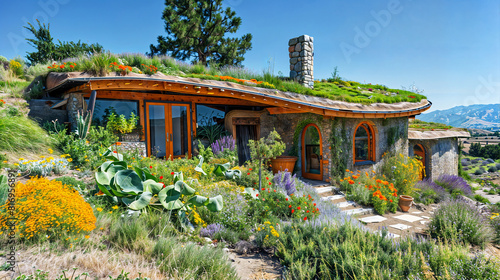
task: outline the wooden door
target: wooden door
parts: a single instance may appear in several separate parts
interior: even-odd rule
[[[302,133],[301,143],[302,143],[301,163],[302,169],[302,176],[305,178],[317,180],[323,180],[322,151],[322,139],[321,134],[317,125],[313,124],[307,124]]]

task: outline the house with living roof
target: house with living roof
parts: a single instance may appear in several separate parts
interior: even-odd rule
[[[94,119],[103,117],[106,108],[112,107],[120,114],[128,115],[132,112],[139,116],[139,123],[144,132],[140,137],[123,145],[130,145],[143,151],[144,155],[168,158],[191,157],[197,153],[197,129],[207,120],[220,122],[236,140],[240,164],[249,159],[248,140],[265,136],[275,128],[286,144],[285,154],[298,157],[295,170],[302,177],[317,180],[330,181],[333,177],[343,173],[346,168],[364,171],[374,168],[380,161],[384,153],[395,151],[408,155],[418,154],[416,147],[422,147],[426,166],[434,166],[434,147],[425,139],[418,140],[419,135],[408,130],[408,121],[431,107],[431,102],[425,99],[389,103],[379,102],[355,102],[301,94],[270,88],[256,87],[253,80],[243,84],[226,81],[164,75],[160,73],[152,75],[130,73],[126,75],[111,75],[100,77],[78,72],[50,72],[46,81],[47,95],[61,99],[50,107],[52,111],[67,115],[67,120],[74,128],[78,112],[90,110]],[[309,88],[314,88],[316,83],[313,78],[313,37],[304,35],[290,40],[288,46],[290,62],[290,78]],[[348,90],[369,99],[373,90],[338,84],[334,90]],[[398,98],[398,91],[383,90],[383,95]],[[445,148],[456,154],[455,141]],[[429,175],[437,167],[429,167]],[[437,138],[431,141],[441,141]]]

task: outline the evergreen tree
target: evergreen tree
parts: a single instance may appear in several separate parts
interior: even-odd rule
[[[28,23],[28,27],[23,26],[34,35],[35,39],[28,38],[26,39],[32,47],[34,47],[37,51],[35,52],[27,53],[27,58],[31,65],[39,63],[46,63],[53,60],[57,61],[72,57],[76,57],[82,55],[90,55],[94,53],[104,52],[103,48],[99,43],[89,45],[85,43],[69,41],[70,42],[62,42],[58,39],[58,45],[54,44],[53,39],[50,34],[50,25],[41,24],[37,19],[38,29],[30,23]]]
[[[241,23],[241,18],[237,17],[234,11],[229,8],[223,10],[222,5],[222,0],[204,0],[200,1],[188,0],[165,0],[166,7],[163,12],[163,18],[165,25],[166,36],[158,36],[157,40],[158,45],[150,44],[150,51],[149,55],[166,54],[181,60],[192,60],[196,63],[200,63],[204,65],[240,65],[247,50],[251,50],[251,43],[252,35],[248,33],[239,38],[229,38],[223,37],[228,33],[235,33],[238,29]]]

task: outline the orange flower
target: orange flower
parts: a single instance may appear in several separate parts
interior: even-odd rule
[[[119,146],[123,143],[120,142],[116,142],[115,145]]]
[[[354,185],[354,181],[353,180],[349,180],[348,183],[352,185],[353,183]]]
[[[355,179],[356,179],[360,176],[353,175],[352,178]]]

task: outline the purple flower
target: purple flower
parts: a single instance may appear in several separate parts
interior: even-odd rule
[[[219,155],[220,154],[226,150],[230,151],[234,151],[236,146],[234,145],[236,144],[235,139],[231,136],[226,136],[217,140],[213,143],[211,145],[212,150],[215,155]]]
[[[454,175],[440,175],[434,182],[438,185],[443,187],[445,189],[451,193],[455,190],[461,191],[464,195],[468,196],[472,194],[472,191],[470,185],[462,178],[458,176]]]
[[[296,175],[291,176],[291,173],[286,170],[284,172],[278,171],[279,172],[275,175],[273,180],[276,187],[280,188],[286,191],[286,192],[288,196],[296,192],[295,183]]]
[[[223,231],[226,228],[222,225],[217,223],[213,224],[209,224],[206,228],[202,228],[200,232],[200,235],[203,237],[207,237],[212,238],[214,237],[216,233]]]
[[[441,186],[435,183],[431,180],[427,178],[421,181],[417,182],[415,187],[420,190],[421,195],[422,194],[426,193],[426,191],[431,190],[435,192],[437,196],[436,202],[444,201],[445,200],[449,197],[449,193]]]

